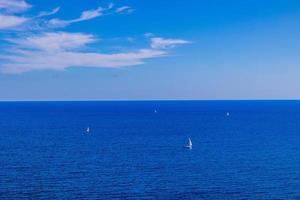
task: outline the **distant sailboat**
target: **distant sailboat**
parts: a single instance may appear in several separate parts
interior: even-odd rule
[[[154,113],[158,113],[158,111],[156,110],[154,110]]]
[[[90,129],[89,127],[86,129],[86,133],[90,133]]]
[[[231,114],[228,112],[225,114],[228,116]]]
[[[188,144],[183,147],[185,148],[192,149],[192,142],[190,138],[188,138]]]

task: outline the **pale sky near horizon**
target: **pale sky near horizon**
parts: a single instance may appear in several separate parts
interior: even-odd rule
[[[122,100],[181,99],[300,99],[300,47],[299,43],[300,27],[300,1],[292,0],[194,0],[188,1],[174,0],[154,1],[126,0],[105,1],[99,0],[0,0],[0,100]]]

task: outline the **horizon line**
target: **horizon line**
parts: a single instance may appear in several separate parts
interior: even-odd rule
[[[66,99],[64,100],[0,100],[0,104],[2,102],[136,102],[163,101],[300,101],[300,99],[81,99],[83,100],[75,99]]]

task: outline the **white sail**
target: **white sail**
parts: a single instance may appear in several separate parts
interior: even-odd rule
[[[90,132],[90,128],[88,127],[86,131],[88,134]]]
[[[188,138],[188,144],[185,145],[184,148],[192,149],[192,142],[190,138]]]

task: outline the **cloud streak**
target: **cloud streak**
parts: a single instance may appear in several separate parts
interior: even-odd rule
[[[113,68],[130,66],[142,64],[144,63],[144,59],[152,58],[164,55],[166,52],[149,49],[143,49],[133,52],[110,54],[93,53],[73,52],[56,52],[52,53],[38,52],[24,52],[18,56],[10,57],[0,57],[0,59],[6,59],[8,62],[2,65],[1,70],[2,73],[10,73],[14,74],[26,72],[34,70],[64,70],[70,67],[80,67]]]
[[[78,18],[68,20],[64,20],[56,18],[55,19],[51,19],[48,23],[50,27],[65,27],[74,23],[76,23],[89,20],[102,16],[106,14],[110,14],[117,13],[117,14],[126,13],[132,12],[134,10],[129,6],[123,6],[119,7],[114,10],[113,9],[115,5],[111,3],[105,8],[103,7],[97,7],[99,8],[83,11],[81,14]]]
[[[88,35],[78,42],[74,42],[77,37],[82,37],[81,33],[73,36],[67,34],[70,38],[66,38],[62,45],[60,44],[56,44],[49,48],[46,43],[44,38],[31,40],[32,39],[17,43],[20,45],[24,45],[28,47],[24,50],[17,51],[17,53],[13,55],[4,55],[0,56],[0,60],[5,61],[0,67],[0,71],[3,73],[21,73],[36,70],[64,70],[70,67],[77,67],[116,68],[143,64],[145,59],[159,57],[167,54],[165,51],[150,49],[141,49],[129,52],[105,54],[106,53],[76,51],[75,49],[88,43],[92,40]],[[36,43],[36,41],[44,41],[42,45]],[[47,42],[53,41],[52,38]],[[32,43],[28,42],[30,41],[35,41]]]
[[[105,10],[104,8],[100,7],[96,8],[98,9],[87,10],[82,12],[80,16],[81,17],[75,18],[77,19],[65,20],[57,19],[53,19],[49,21],[49,25],[52,27],[64,27],[74,23],[80,22],[93,19],[103,15],[103,13]]]
[[[180,45],[191,43],[189,41],[181,39],[167,39],[159,37],[154,37],[152,38],[151,39],[151,47],[155,49],[163,49],[173,47]]]
[[[134,10],[129,6],[124,6],[116,8],[115,12],[117,13],[121,13],[130,12]]]
[[[71,49],[76,49],[84,46],[89,43],[93,42],[96,40],[95,36],[94,36],[90,34],[74,33],[60,32],[47,32],[49,33],[38,34],[40,35],[35,35],[23,38],[24,39],[10,39],[6,40],[8,41],[15,44],[19,49],[23,49],[38,50],[48,52],[57,52],[66,50]]]
[[[156,37],[152,34],[147,36],[147,41],[151,43],[145,47],[140,47],[133,50],[120,50],[117,52],[102,52],[98,44],[99,41],[97,35],[78,32],[74,33],[63,31],[57,31],[56,28],[62,28],[72,24],[90,20],[104,15],[126,13],[131,12],[132,8],[128,6],[115,7],[112,3],[105,7],[99,7],[95,9],[87,10],[83,11],[78,18],[68,20],[64,20],[57,18],[47,20],[43,17],[54,15],[61,10],[59,6],[50,11],[40,13],[34,17],[21,17],[18,13],[27,11],[32,6],[23,0],[0,0],[0,10],[6,11],[0,14],[0,30],[22,30],[22,33],[16,32],[9,37],[0,38],[7,43],[4,48],[0,46],[0,72],[14,74],[38,70],[64,70],[73,67],[114,68],[125,67],[143,64],[148,59],[160,57],[169,55],[167,49],[175,46],[189,43],[188,41],[180,39],[171,39]],[[40,23],[44,26],[40,28]],[[35,29],[34,25],[38,26]]]
[[[57,7],[55,8],[51,11],[48,12],[44,11],[40,12],[38,16],[36,17],[41,17],[50,16],[56,14],[58,11],[59,13],[60,7]]]
[[[13,15],[4,15],[0,14],[0,30],[3,29],[1,30],[7,29],[11,29],[13,28],[21,25],[30,20],[29,19],[29,18],[15,16]]]
[[[0,10],[7,12],[13,13],[22,12],[27,10],[32,6],[23,0],[0,0]]]
[[[34,70],[64,70],[71,67],[115,68],[131,66],[143,64],[146,59],[161,57],[169,55],[165,48],[168,47],[173,47],[176,45],[189,43],[187,41],[176,39],[165,39],[159,40],[159,44],[156,42],[153,49],[153,40],[158,41],[154,38],[150,38],[150,47],[119,53],[99,53],[97,49],[91,49],[88,51],[84,50],[88,45],[97,42],[97,38],[93,35],[80,33],[56,32],[49,32],[41,34],[29,36],[21,39],[7,39],[7,41],[14,45],[14,53],[9,52],[9,53],[0,55],[1,64],[0,65],[0,72],[13,74],[26,72]]]
[[[23,12],[27,10],[32,6],[25,1],[23,0],[0,0],[0,30],[12,29],[21,25],[30,20],[29,18],[24,17],[15,15],[15,13],[18,13]]]
[[[153,48],[143,48],[132,51],[117,53],[99,53],[96,48],[89,51],[85,51],[84,48],[89,44],[97,42],[97,38],[93,35],[80,33],[56,32],[49,32],[41,34],[29,36],[22,39],[14,40],[16,39],[7,39],[7,41],[13,44],[15,49],[13,54],[4,54],[0,56],[0,60],[4,61],[0,65],[0,71],[3,73],[21,73],[36,70],[64,70],[70,67],[93,67],[98,68],[107,67],[111,68],[124,67],[143,64],[146,59],[154,58],[168,55],[168,52],[164,50]]]

